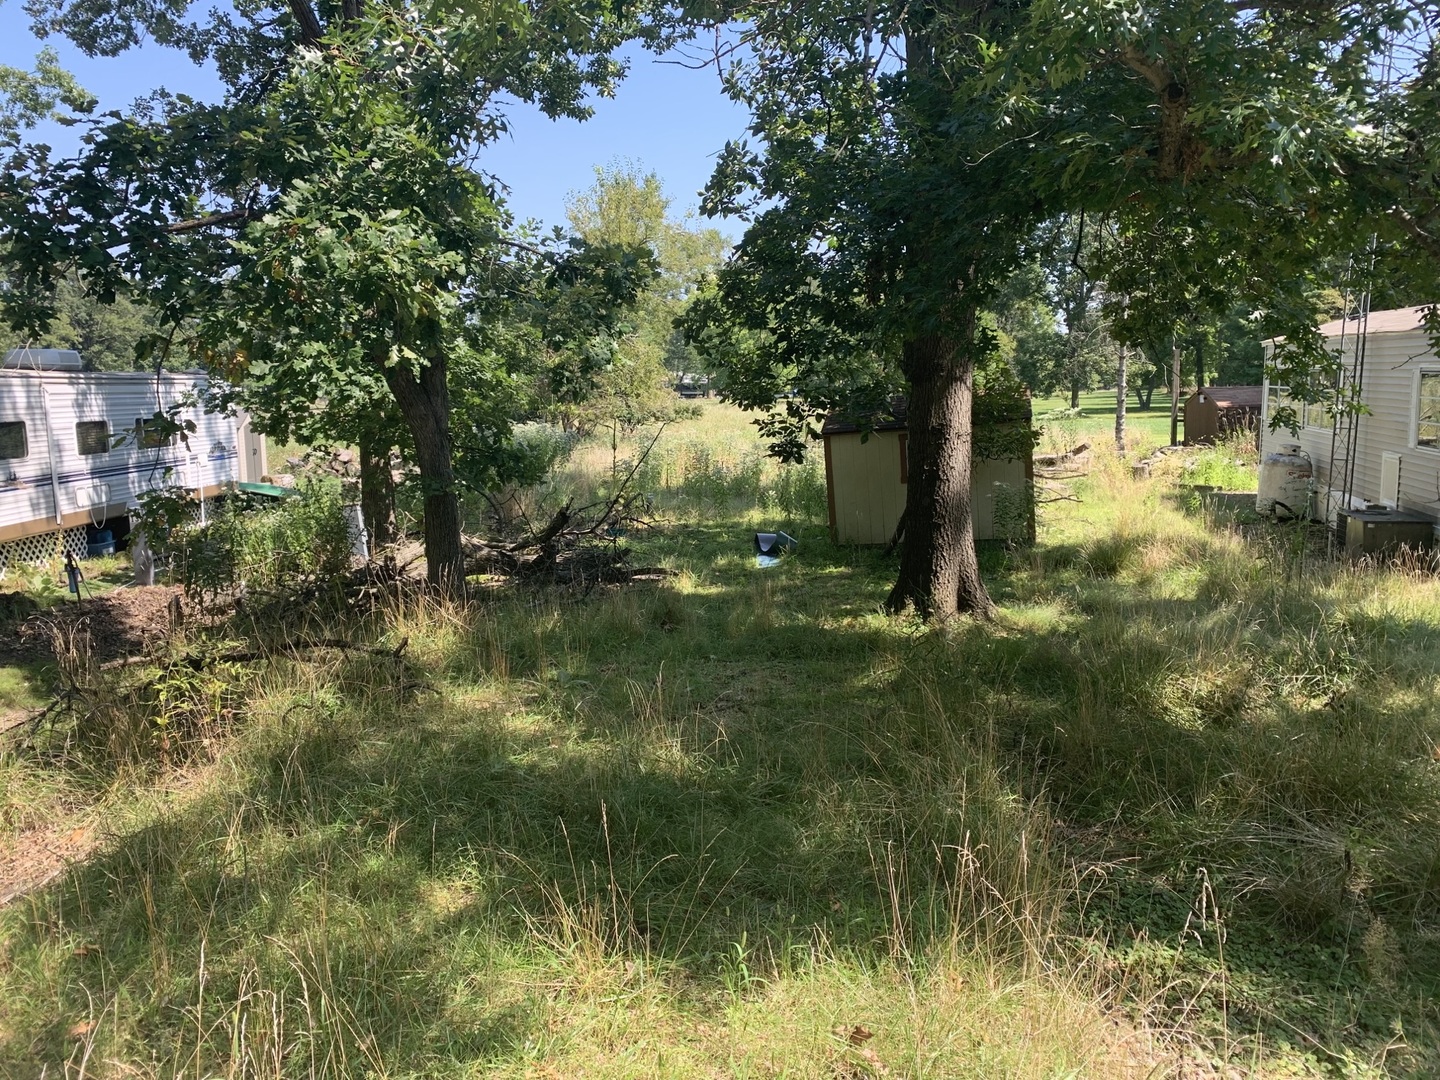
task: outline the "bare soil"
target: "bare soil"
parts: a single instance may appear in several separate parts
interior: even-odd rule
[[[0,908],[41,887],[62,874],[72,865],[84,861],[100,843],[94,829],[68,821],[48,828],[27,830],[18,835],[13,842],[0,844]]]
[[[148,646],[170,634],[175,606],[180,604],[181,591],[177,586],[123,587],[97,597],[57,603],[53,607],[37,610],[23,593],[0,593],[0,664],[48,663],[54,659],[53,638],[56,629],[84,632],[89,634],[92,655],[100,662],[143,653]]]

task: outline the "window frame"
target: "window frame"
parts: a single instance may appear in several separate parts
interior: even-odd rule
[[[154,425],[158,418],[152,417],[137,417],[134,425],[135,446],[140,450],[150,450],[163,449],[173,445],[173,435],[168,434],[151,436],[147,431],[147,425]]]
[[[0,427],[18,426],[20,431],[22,454],[10,456],[0,453],[0,461],[19,461],[26,460],[30,456],[28,438],[28,422],[24,420],[0,421]]]
[[[1409,443],[1410,448],[1418,452],[1440,455],[1440,429],[1436,434],[1436,445],[1425,445],[1420,443],[1419,434],[1421,403],[1421,389],[1424,378],[1428,376],[1440,379],[1440,367],[1432,363],[1418,368],[1415,373],[1412,385],[1412,406],[1410,418]],[[1440,428],[1440,418],[1429,422]]]
[[[76,419],[75,424],[75,444],[77,455],[84,457],[93,457],[110,453],[113,448],[108,418],[99,419]],[[86,449],[81,437],[81,428],[99,425],[104,428],[104,449]]]

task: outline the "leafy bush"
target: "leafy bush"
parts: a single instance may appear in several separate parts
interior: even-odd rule
[[[1207,485],[1226,491],[1253,491],[1257,488],[1258,476],[1256,462],[1237,458],[1222,448],[1205,451],[1186,467],[1183,478],[1184,482],[1193,485]]]
[[[541,422],[533,422],[515,426],[512,436],[512,446],[515,456],[514,474],[520,484],[537,484],[570,458],[578,439],[574,431],[566,431],[558,426]]]
[[[823,467],[819,461],[811,458],[802,463],[781,465],[772,482],[765,487],[764,501],[767,508],[777,510],[791,521],[824,521],[828,515],[827,496]]]
[[[280,590],[306,579],[327,579],[343,573],[350,565],[352,546],[350,523],[337,485],[318,482],[303,485],[295,495],[275,502],[235,492],[209,505],[205,524],[199,523],[198,504],[182,489],[166,488],[143,497],[140,524],[157,556],[168,561],[188,594],[210,596],[237,590]]]

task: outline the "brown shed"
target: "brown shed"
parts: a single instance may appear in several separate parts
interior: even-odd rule
[[[830,533],[836,543],[880,546],[891,542],[905,506],[909,475],[907,410],[905,399],[895,399],[886,414],[871,419],[866,436],[859,424],[839,416],[831,416],[822,427]],[[1011,538],[1017,525],[1009,519],[1018,513],[1025,515],[1021,530],[1033,540],[1034,523],[1030,492],[1033,475],[1032,456],[992,459],[977,456],[972,465],[972,516],[975,539]],[[1027,401],[1025,415],[1014,423],[1030,424]]]
[[[1202,387],[1191,394],[1184,403],[1184,441],[1188,445],[1214,443],[1218,438],[1240,431],[1258,432],[1262,411],[1264,394],[1263,386]]]

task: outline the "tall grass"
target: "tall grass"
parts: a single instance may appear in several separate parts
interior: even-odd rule
[[[934,629],[879,614],[894,565],[877,553],[830,548],[815,524],[781,567],[755,569],[744,535],[783,476],[738,442],[744,419],[718,413],[707,453],[691,452],[703,426],[665,433],[655,459],[656,530],[636,535],[640,558],[676,566],[667,582],[593,594],[501,593],[461,611],[409,597],[345,632],[390,645],[406,640],[418,677],[369,657],[334,655],[261,667],[217,753],[180,788],[153,773],[111,801],[114,838],[97,858],[0,914],[0,1074],[188,1076],[988,1076],[1422,1075],[1437,1068],[1436,926],[1440,926],[1439,585],[1418,571],[1308,563],[1296,574],[1279,544],[1218,501],[1195,508],[1168,476],[1144,481],[1103,451],[1075,502],[1044,506],[1037,549],[981,553],[1002,613],[997,625]],[[554,486],[601,491],[612,481],[609,446],[580,445]]]

